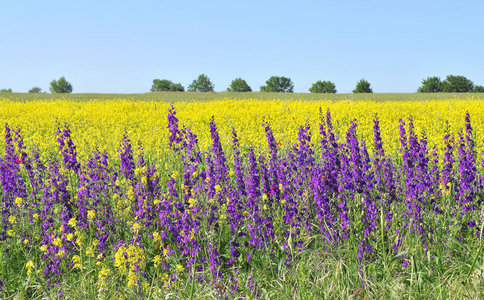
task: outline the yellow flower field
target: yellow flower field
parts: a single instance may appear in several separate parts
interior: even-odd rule
[[[470,112],[478,147],[482,144],[480,136],[484,126],[484,101],[475,98],[461,99],[412,101],[391,101],[381,102],[360,100],[324,101],[239,99],[235,100],[226,98],[212,101],[189,102],[181,101],[173,103],[180,123],[190,128],[198,135],[200,144],[204,148],[210,147],[209,119],[214,116],[225,149],[231,148],[231,127],[236,129],[242,147],[252,147],[266,149],[266,141],[262,124],[269,121],[273,129],[276,140],[284,145],[296,142],[298,127],[308,122],[311,126],[314,138],[319,136],[319,109],[331,111],[334,127],[342,139],[352,119],[358,119],[358,133],[371,149],[373,130],[373,119],[376,113],[380,121],[384,146],[387,151],[393,152],[398,150],[399,141],[398,120],[413,117],[417,133],[425,132],[430,146],[436,145],[442,149],[442,142],[447,120],[451,130],[455,134],[464,127],[464,116],[466,111]],[[141,101],[121,99],[80,101],[75,99],[61,100],[43,100],[23,102],[1,98],[0,103],[0,123],[7,123],[13,128],[20,126],[27,147],[37,146],[43,156],[58,150],[55,135],[57,122],[61,125],[68,123],[81,158],[85,158],[95,146],[111,155],[116,155],[123,133],[126,131],[135,146],[140,140],[148,156],[161,157],[168,146],[167,113],[170,103],[157,101]]]

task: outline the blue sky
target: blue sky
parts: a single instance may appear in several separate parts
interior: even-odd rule
[[[364,78],[370,82],[375,92],[414,92],[426,76],[462,75],[484,86],[484,25],[482,21],[484,1],[283,1],[142,1],[2,1],[0,24],[0,88],[12,88],[14,92],[24,92],[36,85],[47,91],[51,80],[64,76],[73,84],[74,92],[125,93],[140,93],[149,91],[153,78],[166,79],[181,83],[186,87],[201,73],[208,75],[218,91],[225,90],[234,78],[241,77],[256,91],[272,75],[291,77],[295,92],[307,92],[312,83],[318,80],[332,80],[340,93],[351,92],[358,80]]]

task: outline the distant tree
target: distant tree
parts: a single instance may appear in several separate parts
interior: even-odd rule
[[[361,79],[356,85],[355,90],[354,88],[353,93],[373,93],[371,86],[370,88],[370,83],[364,79]]]
[[[309,88],[309,91],[312,93],[336,93],[337,91],[335,85],[335,84],[330,81],[320,81],[320,80],[312,84],[311,88]]]
[[[244,79],[240,78],[235,78],[231,83],[230,87],[226,89],[228,90],[226,91],[233,92],[251,92],[252,90],[251,88]]]
[[[176,83],[176,84],[169,80],[165,79],[154,79],[153,82],[150,92],[165,91],[179,91],[183,92],[184,91],[184,87],[180,83]]]
[[[463,76],[460,76],[448,75],[442,84],[442,91],[445,92],[450,92],[463,93],[472,92],[474,88],[474,83],[470,80]]]
[[[291,80],[291,79],[286,77],[280,76],[272,76],[266,81],[266,85],[260,87],[260,91],[263,92],[275,92],[292,93],[293,91],[294,85]]]
[[[422,80],[422,84],[417,90],[417,92],[422,93],[435,93],[442,92],[442,87],[443,89],[442,83],[439,77],[427,77],[426,79]]]
[[[205,74],[200,74],[197,79],[193,80],[193,81],[188,87],[188,91],[203,92],[213,92],[214,90],[214,85],[210,80]]]
[[[473,91],[473,92],[478,93],[484,93],[484,86],[479,85],[475,85]]]
[[[41,93],[41,88],[39,87],[35,87],[31,88],[28,92],[29,93]]]
[[[71,83],[69,83],[63,76],[58,79],[60,80],[52,80],[50,84],[49,91],[52,93],[72,93],[73,88],[72,87]]]
[[[10,88],[8,89],[0,89],[0,93],[12,93],[12,89]]]

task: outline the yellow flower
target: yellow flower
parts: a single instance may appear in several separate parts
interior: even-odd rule
[[[136,234],[139,232],[140,228],[140,224],[138,223],[134,223],[132,227],[133,232]]]
[[[155,268],[158,267],[161,261],[161,257],[158,255],[156,255],[153,259],[153,261]]]
[[[153,238],[157,241],[161,240],[161,237],[159,233],[157,232],[153,232]]]
[[[48,249],[47,245],[42,245],[40,248],[41,251],[45,253],[46,253]]]
[[[9,216],[9,220],[10,224],[14,225],[17,224],[17,220],[15,216]]]
[[[132,270],[130,270],[128,274],[128,280],[127,285],[128,287],[132,287],[136,284],[137,280],[137,278],[136,273]]]
[[[205,180],[206,183],[208,184],[210,182],[210,178],[208,176]]]
[[[24,239],[23,243],[26,245],[30,242],[29,241],[28,239]]]
[[[283,199],[280,201],[281,205],[283,205],[287,202],[285,201],[287,200]]]
[[[75,218],[71,218],[68,222],[68,225],[72,227],[76,227],[77,223],[77,220]]]
[[[27,262],[25,266],[27,269],[27,275],[30,275],[32,273],[32,269],[34,269],[34,265],[32,261],[31,260]]]
[[[75,263],[80,263],[81,260],[79,255],[75,255],[72,257],[72,261]]]
[[[219,185],[215,185],[215,189],[216,193],[219,193],[221,190],[221,186]]]
[[[189,208],[193,208],[197,203],[197,200],[192,198],[189,198],[188,203],[189,201]]]
[[[95,255],[94,254],[94,251],[92,247],[87,247],[86,250],[86,255],[91,256]]]
[[[59,250],[59,252],[57,254],[58,257],[63,257],[65,253],[65,251],[63,250]]]
[[[105,279],[110,273],[110,269],[108,269],[104,267],[103,267],[99,273],[98,276],[99,279]]]
[[[34,219],[38,219],[39,217],[39,216],[36,212],[33,216]]]
[[[58,247],[61,247],[62,245],[62,240],[58,237],[56,237],[53,242],[54,245]]]
[[[67,239],[68,241],[72,241],[74,237],[75,236],[71,233],[67,234],[66,240]]]
[[[155,199],[153,202],[154,205],[158,205],[160,202],[160,200],[159,199]]]
[[[32,261],[31,260],[26,263],[26,268],[30,269],[34,268],[34,265]]]
[[[93,219],[94,219],[96,214],[95,211],[96,210],[88,210],[87,215],[88,213],[88,219],[92,220]]]
[[[19,197],[16,197],[14,201],[17,206],[20,207],[23,201],[23,199]]]
[[[183,272],[185,269],[182,265],[178,264],[176,266],[176,270],[180,272]]]

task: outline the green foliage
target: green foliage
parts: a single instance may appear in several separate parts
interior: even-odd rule
[[[170,91],[178,91],[182,92],[184,91],[184,87],[180,83],[176,83],[176,84],[169,80],[165,79],[154,79],[153,82],[152,86],[150,90],[151,92]]]
[[[41,88],[39,87],[35,87],[31,88],[28,92],[29,93],[41,93]]]
[[[473,91],[473,92],[478,93],[484,93],[484,86],[479,85],[475,85]]]
[[[286,77],[280,76],[272,76],[266,81],[266,85],[260,87],[260,91],[263,92],[276,92],[289,93],[293,93],[294,84],[292,83],[291,79]]]
[[[240,78],[235,78],[231,83],[229,88],[227,88],[227,91],[230,92],[251,92],[252,90],[251,88],[244,79]]]
[[[200,74],[197,79],[193,80],[193,81],[188,87],[188,91],[201,92],[213,92],[214,90],[214,85],[210,80],[205,74]]]
[[[8,89],[0,89],[0,93],[12,93],[12,89],[10,88]]]
[[[320,81],[320,80],[312,84],[311,88],[308,90],[312,93],[336,93],[337,91],[335,85],[335,84],[330,81]]]
[[[460,76],[448,75],[444,81],[442,83],[442,91],[445,92],[450,92],[463,93],[472,92],[474,88],[474,85],[472,81],[463,76]]]
[[[354,88],[353,93],[373,93],[371,86],[370,88],[370,83],[366,80],[365,79],[361,79],[356,85],[355,90]]]
[[[442,83],[439,77],[427,77],[426,79],[422,80],[422,84],[423,85],[418,88],[417,92],[422,93],[435,93],[442,92]]]
[[[73,87],[72,89],[72,84],[66,80],[64,76],[63,76],[58,79],[60,80],[52,80],[50,84],[49,91],[52,93],[72,93]]]

